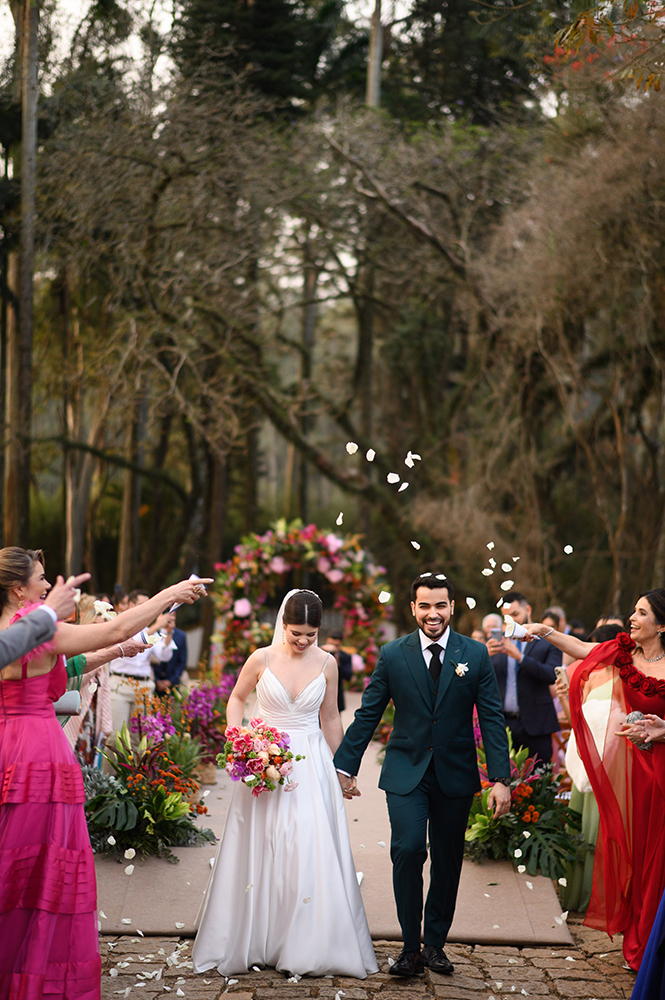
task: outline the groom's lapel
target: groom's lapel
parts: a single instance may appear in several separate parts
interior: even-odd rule
[[[443,660],[441,673],[438,684],[438,692],[436,700],[435,707],[439,705],[444,695],[448,689],[455,674],[455,666],[459,664],[462,653],[462,637],[451,630],[446,648],[445,655]]]
[[[402,645],[402,651],[411,675],[417,688],[428,706],[431,707],[432,697],[427,669],[423,655],[418,630],[406,637]]]

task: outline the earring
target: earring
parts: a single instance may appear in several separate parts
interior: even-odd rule
[[[18,608],[21,609],[26,606],[25,605],[25,601],[23,597],[20,597],[18,601]]]
[[[286,642],[286,635],[285,628],[286,627],[282,626],[282,643],[285,644]]]

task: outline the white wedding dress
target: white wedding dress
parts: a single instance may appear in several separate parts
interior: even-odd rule
[[[246,973],[254,966],[268,966],[294,974],[318,976],[333,974],[362,978],[378,970],[350,849],[344,802],[329,748],[319,727],[319,712],[327,684],[322,670],[293,700],[268,665],[257,684],[258,716],[291,737],[291,751],[307,758],[294,764],[292,778],[299,786],[288,793],[282,785],[255,798],[241,781],[235,786],[225,829],[207,891],[205,906],[193,951],[194,971],[203,972],[215,968],[224,976]]]

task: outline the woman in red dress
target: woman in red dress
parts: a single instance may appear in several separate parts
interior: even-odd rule
[[[538,623],[527,626],[528,639],[543,637],[573,658],[582,659],[572,677],[570,689],[571,718],[579,752],[597,799],[600,815],[600,832],[595,853],[593,889],[584,924],[611,934],[624,933],[624,956],[631,969],[639,968],[665,885],[665,743],[645,744],[643,726],[625,724],[626,715],[634,711],[662,716],[665,712],[665,589],[656,589],[641,595],[630,618],[630,635],[621,632],[616,639],[599,644],[587,643]],[[612,698],[604,746],[599,749],[585,720],[581,707],[590,690],[611,680]]]
[[[74,626],[59,622],[54,640],[0,671],[0,1000],[40,1000],[44,995],[73,1000],[98,1000],[100,993],[100,961],[97,925],[95,868],[84,812],[84,789],[80,768],[54,713],[53,704],[64,692],[67,680],[64,658],[122,642],[143,628],[172,603],[193,602],[203,590],[201,583],[187,581],[168,588],[151,599],[104,624]],[[5,628],[44,599],[51,585],[45,580],[42,551],[10,547],[0,550],[0,628]]]

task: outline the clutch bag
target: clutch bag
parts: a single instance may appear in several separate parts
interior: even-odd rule
[[[75,716],[80,715],[82,705],[80,692],[77,690],[67,690],[57,701],[53,702],[56,715],[63,716]]]

